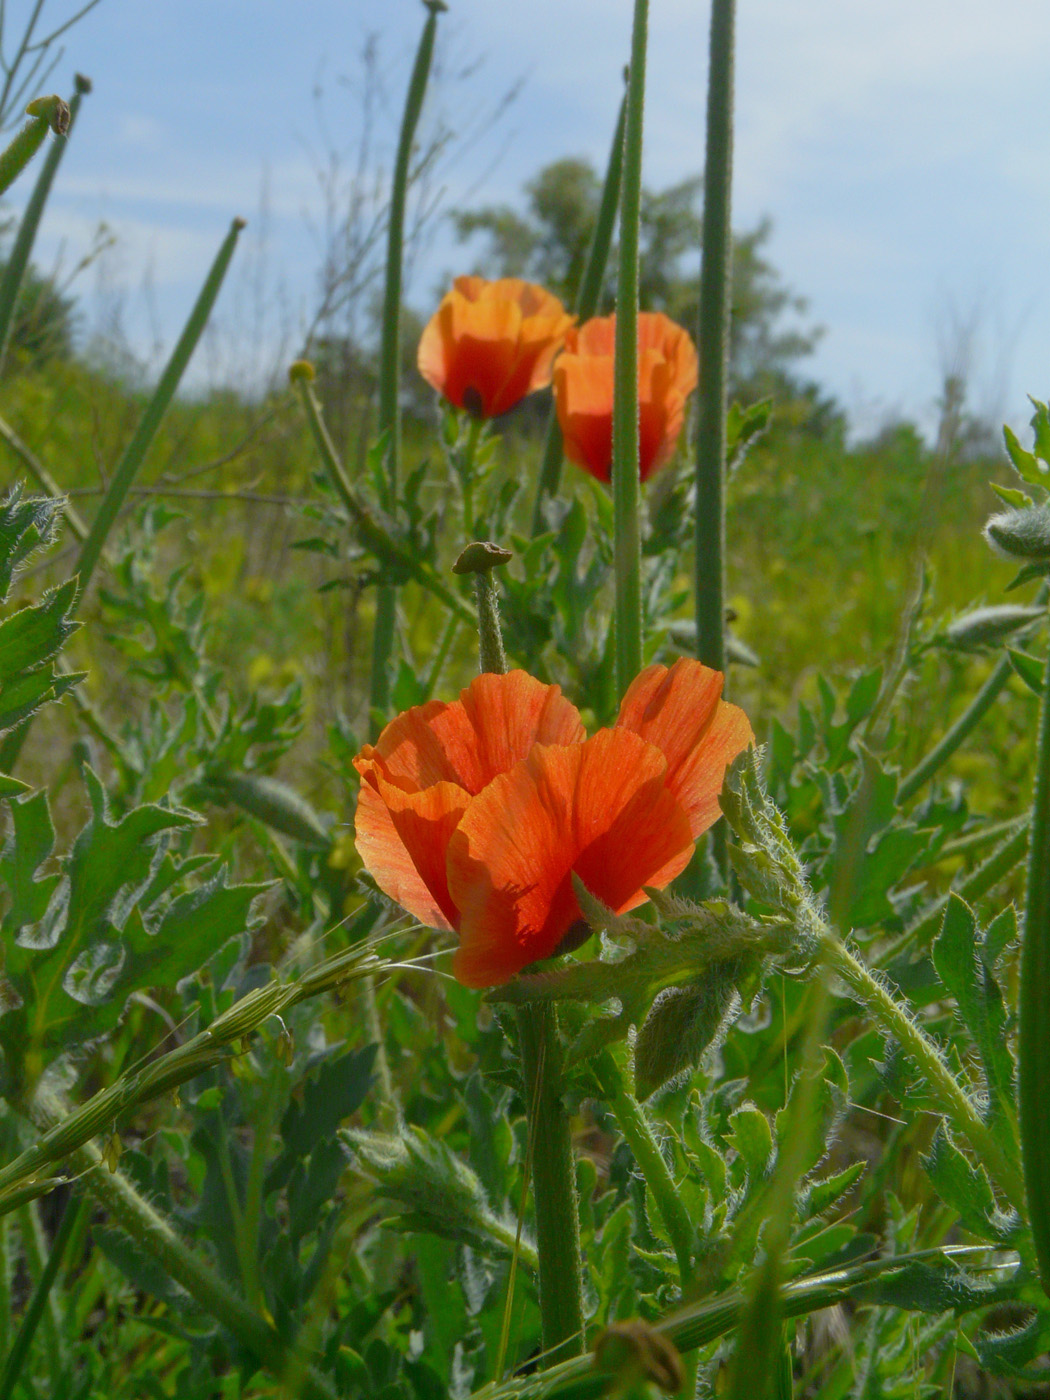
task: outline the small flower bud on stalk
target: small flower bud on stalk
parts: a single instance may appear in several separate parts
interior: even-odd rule
[[[1025,562],[1044,562],[1050,567],[1050,503],[1007,510],[991,517],[984,528],[985,538],[994,550],[1005,557]]]

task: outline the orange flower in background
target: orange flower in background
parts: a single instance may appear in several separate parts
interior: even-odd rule
[[[533,962],[553,955],[582,917],[572,884],[574,872],[601,903],[620,913],[645,902],[644,887],[664,888],[686,867],[698,836],[715,822],[725,768],[754,738],[744,712],[721,700],[723,676],[684,657],[669,668],[653,664],[627,690],[616,724],[587,739],[579,714],[556,685],[545,685],[522,671],[481,675],[451,704],[433,701],[399,715],[354,761],[362,780],[356,818],[357,852],[381,889],[423,923],[460,935],[452,970],[463,984],[479,988],[502,984]]]
[[[512,278],[489,281],[476,276],[459,276],[423,332],[417,353],[420,374],[450,402],[477,417],[493,417],[505,413],[527,395],[550,384],[553,359],[573,321],[558,298],[537,285]]]
[[[588,320],[583,326],[568,330],[565,350],[556,360],[553,377],[555,402],[566,457],[602,481],[610,482],[612,455],[613,373],[616,315]],[[640,477],[644,481],[671,457],[683,426],[685,402],[698,383],[698,356],[688,333],[662,313],[640,313],[638,320],[639,396],[639,447]]]

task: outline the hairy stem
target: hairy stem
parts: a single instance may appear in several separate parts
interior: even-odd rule
[[[1050,658],[1048,654],[1042,694],[1030,836],[1020,978],[1019,1009],[1018,1079],[1022,1158],[1029,1216],[1043,1290],[1050,1295],[1050,1120],[1046,1108],[1047,1087],[1050,1082]]]
[[[544,1350],[553,1362],[582,1353],[584,1341],[578,1207],[569,1121],[561,1099],[562,1080],[561,1057],[555,1008],[533,1004],[517,1010],[531,1156],[539,1274],[539,1296]]]
[[[843,980],[881,1028],[893,1037],[922,1073],[927,1088],[939,1108],[949,1119],[956,1130],[967,1139],[974,1152],[1014,1209],[1023,1214],[1024,1206],[1023,1182],[1018,1168],[1006,1155],[996,1135],[982,1119],[974,1103],[956,1078],[936,1043],[926,1034],[883,982],[877,979],[829,928],[821,935],[821,953],[825,964]]]

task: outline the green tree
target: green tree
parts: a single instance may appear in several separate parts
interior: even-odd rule
[[[834,403],[800,373],[800,365],[819,341],[820,328],[805,324],[806,300],[787,288],[765,252],[772,230],[771,220],[765,219],[735,239],[731,344],[731,391],[743,403],[771,395],[778,401],[781,420],[822,433],[841,425],[841,415]],[[589,161],[569,157],[547,165],[525,184],[523,208],[501,205],[452,212],[452,222],[460,241],[484,239],[475,270],[487,276],[519,276],[540,282],[570,304],[578,287],[597,218],[601,181]],[[644,190],[641,213],[640,303],[645,310],[662,311],[693,331],[698,317],[702,179],[696,175],[660,191]],[[612,310],[616,281],[616,251],[614,246],[605,283],[603,310]]]

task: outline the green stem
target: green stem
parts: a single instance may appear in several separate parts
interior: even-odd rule
[[[675,1252],[684,1294],[692,1274],[692,1251],[695,1233],[692,1223],[675,1185],[668,1166],[648,1118],[635,1097],[624,1086],[622,1073],[610,1054],[606,1052],[596,1061],[595,1070],[604,1095],[646,1181]]]
[[[400,329],[404,222],[412,145],[422,106],[432,59],[438,14],[447,7],[439,0],[426,0],[428,12],[412,71],[401,124],[388,211],[387,249],[379,372],[378,430],[386,439],[385,510],[393,512],[398,494],[401,430],[399,400],[400,358]],[[370,699],[370,727],[373,740],[386,721],[391,691],[391,662],[396,632],[396,587],[392,584],[382,584],[378,590],[371,662]]]
[[[780,1142],[763,1212],[765,1217],[762,1233],[763,1256],[749,1288],[749,1301],[738,1332],[731,1371],[730,1400],[756,1400],[779,1393],[769,1385],[770,1378],[777,1378],[782,1371],[784,1352],[782,1321],[782,1300],[785,1259],[789,1251],[792,1226],[797,1214],[797,1197],[812,1139],[814,1112],[821,1075],[830,996],[826,983],[819,983],[809,991],[805,1036],[800,1055],[799,1078],[792,1104],[792,1130]]]
[[[377,588],[375,620],[373,629],[369,700],[369,723],[370,739],[374,742],[389,718],[390,700],[392,685],[391,662],[396,634],[397,612],[397,589],[393,584],[383,583]]]
[[[438,14],[447,8],[441,0],[425,0],[428,14],[417,51],[404,107],[393,174],[388,211],[387,246],[379,369],[378,402],[378,427],[380,434],[387,434],[387,498],[383,503],[387,511],[392,510],[397,497],[400,463],[400,420],[399,403],[401,294],[405,212],[412,146],[422,107],[433,55]]]
[[[89,1213],[89,1204],[85,1196],[68,1201],[45,1264],[40,1274],[23,1316],[22,1321],[6,1361],[0,1381],[0,1400],[10,1400],[30,1350],[38,1326],[45,1315],[55,1281],[71,1238],[78,1226]],[[52,1355],[57,1361],[57,1353],[49,1346]]]
[[[491,573],[486,570],[474,574],[475,594],[478,617],[479,650],[480,670],[505,675],[507,667],[499,620],[497,591]]]
[[[30,118],[0,155],[0,196],[6,191],[30,161],[42,144],[49,130],[53,130],[60,138],[68,128],[69,118],[69,108],[57,95],[35,99],[27,106],[26,111]]]
[[[0,1356],[6,1355],[8,1351],[12,1304],[11,1291],[12,1263],[10,1250],[11,1240],[10,1228],[11,1222],[9,1215],[1,1215],[0,1220]]]
[[[625,94],[620,106],[605,176],[597,219],[584,273],[572,308],[579,321],[583,322],[595,315],[598,309],[619,205],[623,164],[627,103]],[[559,490],[563,457],[561,434],[553,403],[548,414],[540,472],[532,519],[532,537],[539,535],[545,528],[543,505],[546,498],[553,498]]]
[[[648,0],[634,0],[631,57],[626,102],[626,114],[621,199],[620,240],[615,340],[611,475],[614,512],[615,634],[615,665],[617,692],[622,696],[642,665],[641,539],[640,518],[638,352],[639,243],[644,102],[646,71]]]
[[[484,425],[484,420],[478,417],[470,417],[466,441],[456,464],[456,470],[460,481],[462,501],[462,527],[463,535],[468,541],[476,539],[478,533],[475,524],[474,503],[475,458],[478,444]]]
[[[732,272],[731,195],[732,170],[735,0],[713,0],[710,25],[706,152],[702,241],[702,262],[698,340],[700,376],[696,470],[696,525],[695,596],[698,656],[702,663],[724,674],[726,670],[725,627],[725,489],[727,439],[726,408],[728,389],[729,333]]]
[[[1044,1292],[1050,1293],[1050,1117],[1046,1110],[1047,1087],[1050,1082],[1050,658],[1048,654],[1042,694],[1031,824],[1020,976],[1018,1067],[1019,1103],[1023,1167],[1031,1228]]]
[[[1016,1165],[1008,1158],[994,1132],[985,1124],[972,1100],[959,1083],[939,1048],[912,1018],[907,1009],[896,1000],[884,983],[878,980],[831,930],[825,929],[819,940],[824,963],[846,983],[882,1029],[891,1035],[922,1072],[927,1089],[938,1106],[961,1135],[965,1136],[976,1155],[1012,1206],[1021,1216],[1024,1212],[1023,1181]]]
[[[292,367],[291,378],[300,398],[321,460],[336,492],[355,525],[360,541],[380,560],[396,565],[436,596],[463,622],[473,627],[474,619],[469,607],[447,587],[432,568],[403,546],[378,522],[364,503],[360,501],[349,481],[322,416],[321,409],[311,382],[312,369],[300,362]]]
[[[79,575],[79,590],[81,597],[85,593],[106,540],[178,386],[208,320],[233,255],[244,220],[238,218],[233,220],[230,230],[222,244],[184,328],[135,432],[116,467],[105,496],[80,552],[72,573]]]
[[[459,626],[459,620],[454,614],[450,614],[447,620],[432,663],[424,683],[423,701],[428,700],[433,696]]]
[[[584,1342],[578,1207],[569,1121],[561,1098],[562,1080],[561,1057],[555,1008],[534,1004],[517,1009],[531,1160],[539,1270],[539,1296],[544,1353],[553,1362],[582,1353]]]
[[[29,1202],[19,1211],[19,1224],[26,1266],[34,1286],[39,1286],[46,1271],[47,1241],[36,1202]],[[34,1322],[34,1330],[39,1322],[43,1328],[43,1352],[46,1360],[52,1388],[56,1387],[61,1366],[60,1339],[63,1334],[59,1301],[49,1286],[42,1294],[42,1313]]]
[[[1014,673],[1008,657],[1004,656],[998,661],[987,679],[966,709],[922,761],[901,781],[897,794],[897,804],[902,806],[909,801],[947,761],[964,742],[994,704]]]

